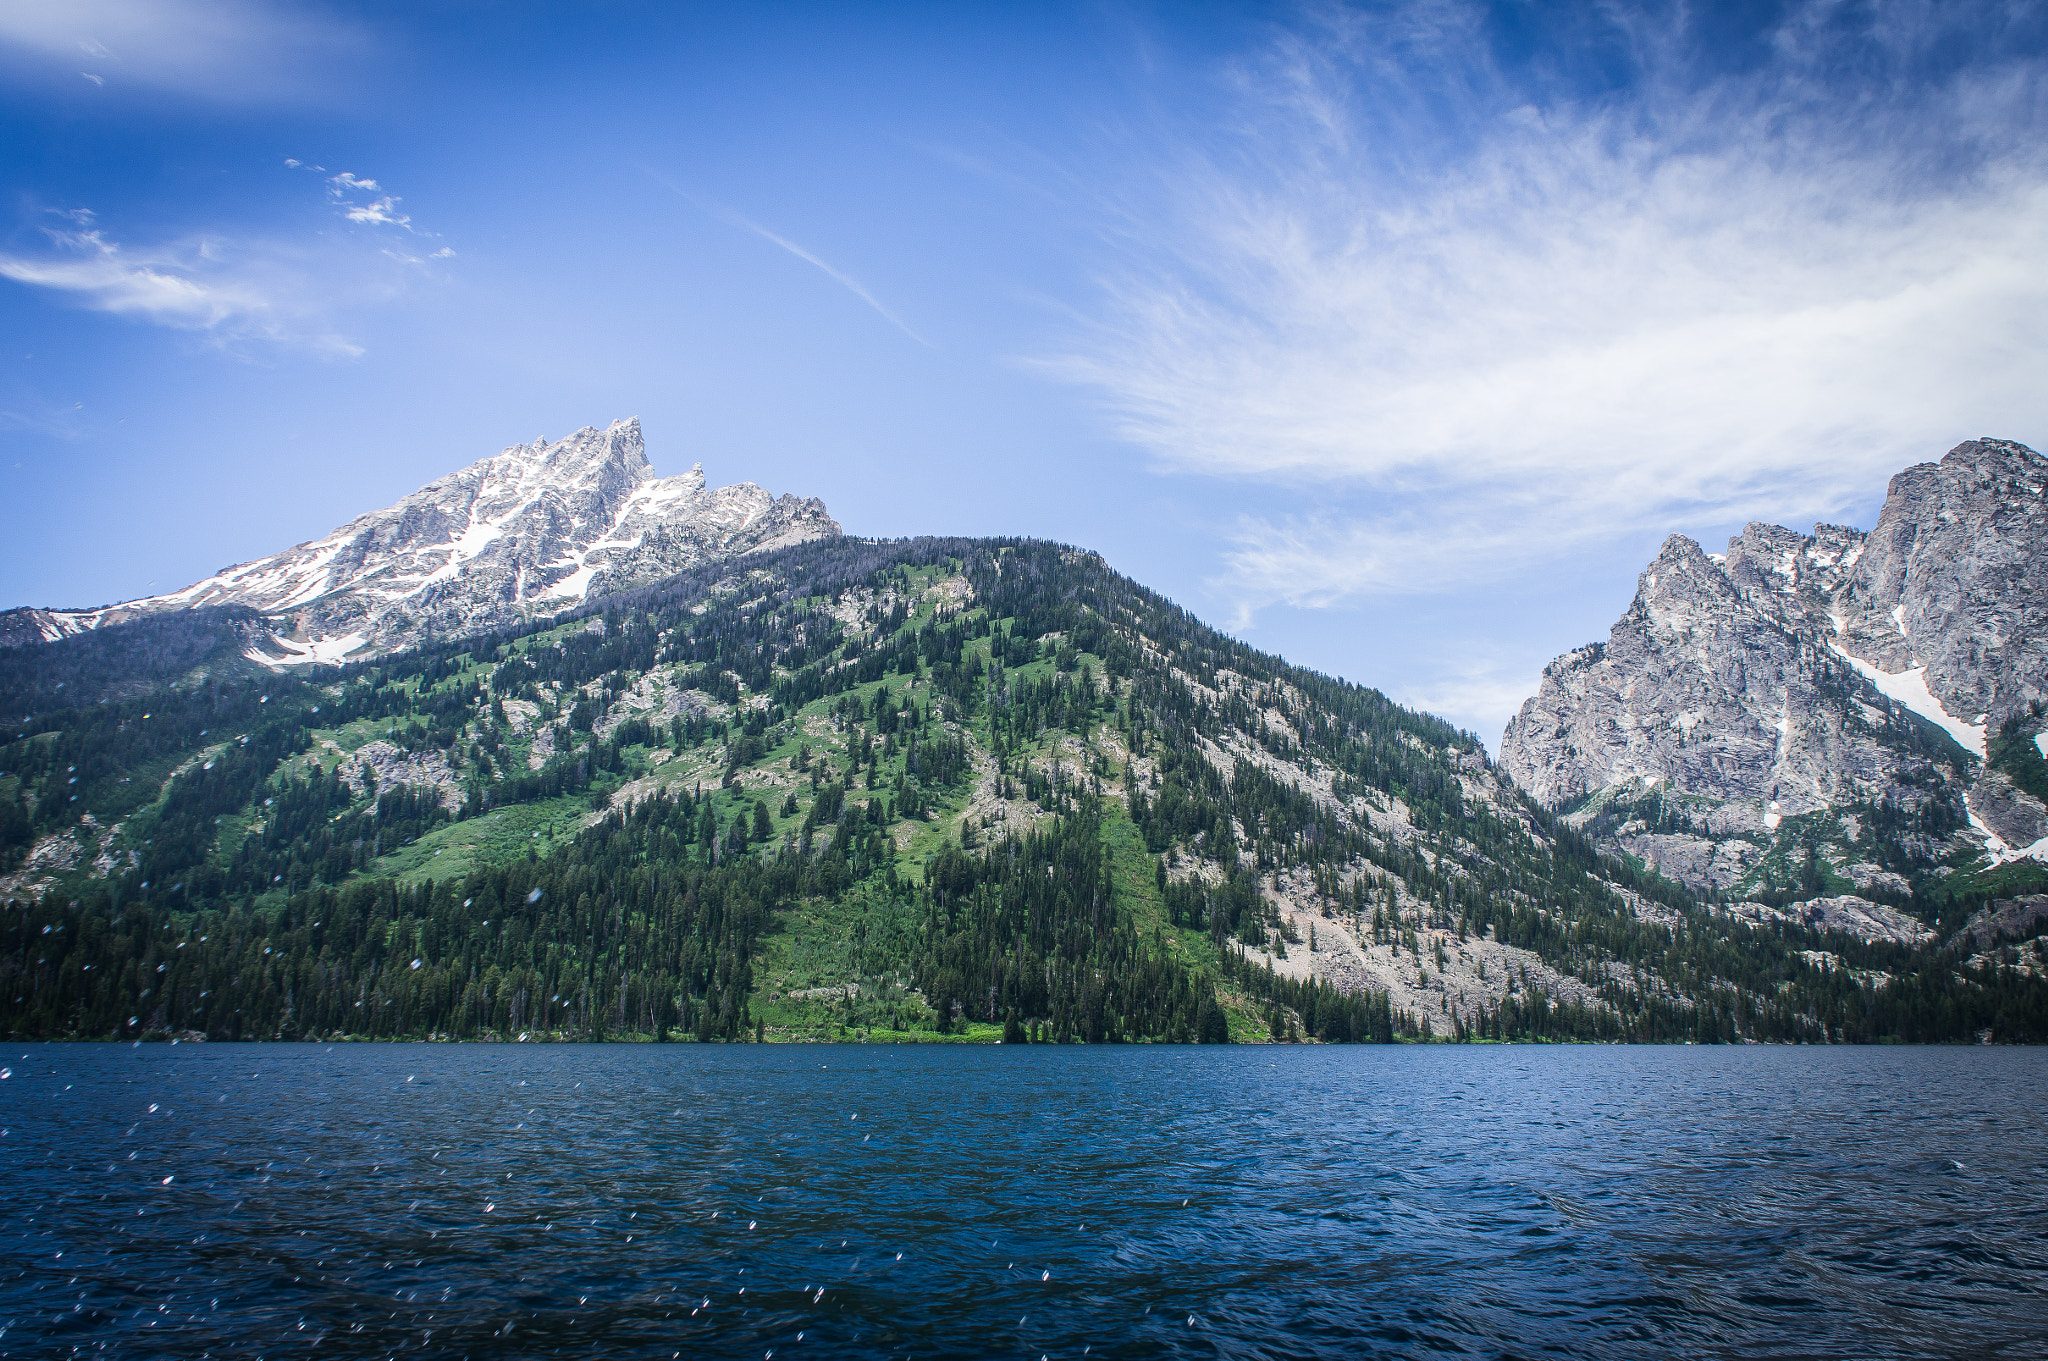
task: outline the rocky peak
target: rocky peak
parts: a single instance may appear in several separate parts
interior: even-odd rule
[[[772,496],[751,482],[709,490],[700,463],[683,475],[659,479],[648,462],[639,420],[631,417],[601,429],[587,426],[558,441],[516,445],[436,480],[387,508],[361,516],[319,540],[227,569],[178,592],[89,611],[15,611],[0,617],[0,640],[31,642],[167,610],[231,604],[257,609],[275,621],[276,637],[249,655],[275,665],[369,656],[435,637],[468,634],[571,607],[584,599],[666,576],[703,561],[840,533],[819,500]]]
[[[2048,459],[2015,441],[1975,440],[1894,477],[1878,525],[1871,533],[1820,523],[1810,535],[1758,521],[1745,527],[1719,559],[1680,534],[1667,539],[1607,642],[1557,658],[1502,738],[1502,763],[1521,786],[1548,804],[1598,806],[1654,788],[1689,799],[1704,821],[1690,832],[1628,849],[1653,861],[1717,867],[1694,882],[1723,888],[1739,880],[1787,819],[1826,809],[1877,808],[1890,826],[1904,813],[1922,829],[1917,852],[1930,861],[1954,848],[1944,838],[1970,820],[1996,855],[2048,830],[2048,814],[1997,772],[1984,773],[1963,755],[1986,756],[1986,735],[2007,719],[2037,727],[2048,674],[2048,499]],[[1882,860],[1873,844],[1855,853]]]

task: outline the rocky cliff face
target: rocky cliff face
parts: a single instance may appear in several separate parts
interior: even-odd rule
[[[1894,478],[1875,531],[1819,524],[1811,535],[1755,522],[1716,556],[1680,535],[1668,540],[1609,639],[1558,658],[1502,737],[1502,763],[1516,781],[1546,804],[1571,807],[1609,843],[1701,888],[1742,891],[1843,879],[1863,889],[1903,891],[1913,873],[1965,846],[1981,846],[1995,858],[2048,854],[2048,808],[2018,785],[1991,748],[2020,751],[2040,728],[2048,660],[2048,458],[2012,441],[1974,440]]]
[[[1995,728],[2048,698],[2048,500],[2048,458],[2017,442],[1985,439],[1962,443],[1937,464],[1920,464],[1894,477],[1876,529],[1857,544],[1862,554],[1836,574],[1840,582],[1831,595],[1841,649],[1888,674],[1923,668],[1925,687],[1944,711],[1966,725]]]
[[[702,562],[839,534],[840,529],[817,498],[774,497],[751,482],[709,489],[700,465],[683,475],[657,479],[648,463],[638,420],[582,429],[562,440],[513,447],[438,480],[387,509],[366,514],[319,540],[223,570],[178,592],[92,610],[17,609],[0,616],[0,646],[38,642],[163,611],[232,604],[256,609],[275,622],[275,637],[250,655],[275,665],[354,658],[548,615],[598,595],[657,579]]]

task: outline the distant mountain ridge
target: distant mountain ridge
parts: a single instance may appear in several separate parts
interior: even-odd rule
[[[1472,1038],[1770,1040],[2048,1038],[2048,871],[2030,861],[1985,869],[1960,796],[1976,760],[1818,640],[1762,617],[1712,560],[1681,541],[1646,576],[1643,628],[1561,669],[1608,687],[1602,664],[1643,661],[1619,697],[1640,707],[1659,688],[1689,704],[1680,753],[1715,756],[1684,776],[1742,775],[1739,734],[1764,695],[1775,744],[1814,742],[1776,770],[1782,811],[1632,782],[1557,813],[1538,806],[1468,735],[1366,689],[1259,654],[1074,548],[1025,539],[859,540],[837,535],[734,562],[719,558],[542,618],[335,667],[258,668],[271,617],[236,604],[161,611],[0,656],[0,975],[0,1037],[405,1037],[1164,1040]],[[1689,892],[1690,856],[1733,861],[1739,894]],[[1790,791],[1803,779],[1829,801],[1806,812]]]
[[[686,570],[547,619],[340,668],[210,667],[207,641],[257,622],[237,606],[159,615],[0,658],[0,978],[0,1036],[939,1039],[1042,1041],[1466,1038],[1796,1040],[2048,1036],[2048,980],[2009,966],[2037,905],[1952,902],[1924,915],[1837,895],[1779,914],[1763,903],[1709,912],[1685,889],[1610,859],[1511,784],[1472,737],[1366,689],[1257,653],[1073,547],[1022,539],[863,540],[840,537]]]
[[[23,646],[167,611],[233,604],[257,610],[273,622],[272,638],[250,646],[249,657],[276,666],[365,658],[435,639],[472,634],[555,613],[594,597],[660,578],[703,562],[840,534],[840,528],[817,498],[775,497],[751,482],[707,489],[701,463],[685,474],[660,479],[648,464],[639,420],[633,418],[578,430],[563,440],[514,446],[433,482],[388,508],[363,515],[320,539],[219,572],[179,591],[91,610],[19,608],[0,615],[0,646]]]
[[[1720,557],[1675,534],[1640,578],[1637,596],[1607,640],[1559,657],[1502,736],[1501,764],[1537,800],[1589,821],[1618,808],[1606,843],[1698,888],[1741,893],[1785,887],[1787,876],[1847,880],[1859,891],[1898,896],[1920,877],[1981,852],[1993,863],[2048,858],[2048,768],[2039,768],[2048,661],[2048,458],[2016,441],[1980,438],[1894,476],[1874,531],[1818,524],[1812,534],[1752,522]]]

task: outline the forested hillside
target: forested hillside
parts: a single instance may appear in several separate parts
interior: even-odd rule
[[[1498,774],[1475,739],[1363,688],[1291,666],[1215,632],[1084,552],[1031,540],[817,542],[686,573],[527,628],[439,644],[358,666],[278,673],[239,647],[236,618],[144,621],[0,656],[0,1032],[23,1037],[654,1039],[995,1038],[1051,1042],[1456,1039],[1753,1040],[2038,1039],[2048,1033],[2048,988],[2029,928],[1963,930],[2001,888],[1991,880],[1922,904],[1911,940],[1876,942],[1789,919],[1745,920],[1637,867],[1602,860]]]

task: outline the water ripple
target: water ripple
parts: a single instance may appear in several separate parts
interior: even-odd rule
[[[180,1046],[37,1046],[0,1053],[0,1139],[14,1192],[0,1216],[0,1356],[109,1350],[127,1356],[392,1355],[830,1356],[841,1355],[1248,1356],[2037,1355],[2048,1342],[2048,1062],[2037,1050],[1251,1049]]]

